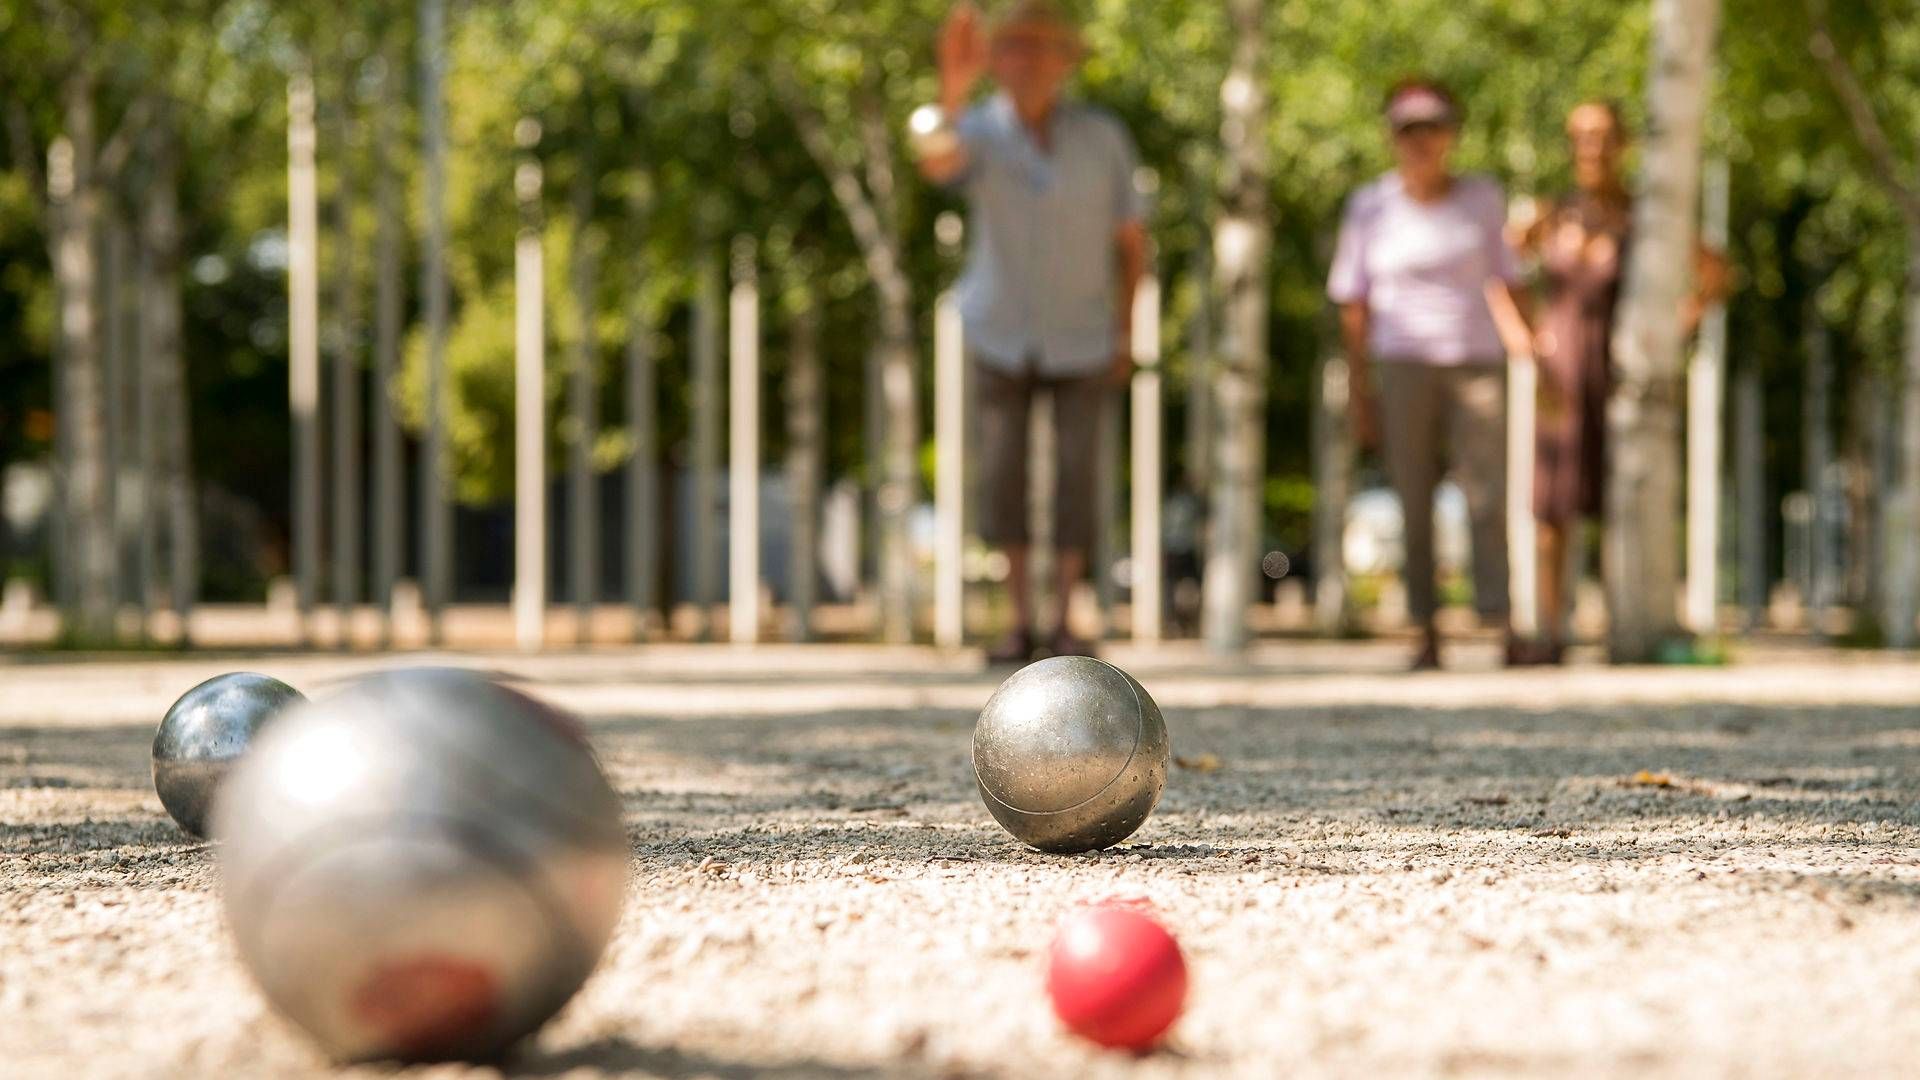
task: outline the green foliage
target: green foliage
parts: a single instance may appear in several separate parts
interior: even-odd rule
[[[784,79],[824,116],[843,160],[863,162],[862,116],[881,117],[919,325],[958,268],[933,240],[933,220],[957,204],[914,179],[899,133],[910,110],[935,94],[930,43],[945,0],[507,0],[451,6],[448,80],[450,271],[454,300],[447,357],[458,411],[450,430],[461,500],[496,503],[510,484],[513,241],[520,221],[512,187],[517,122],[538,119],[544,168],[551,411],[561,412],[567,349],[587,333],[602,380],[598,462],[612,467],[625,453],[622,352],[638,310],[660,361],[662,452],[684,459],[691,302],[699,263],[744,235],[756,241],[764,302],[766,401],[778,403],[791,313],[804,286],[820,298],[830,474],[864,471],[866,369],[877,309],[862,256],[818,166],[803,150],[781,96]],[[0,5],[0,57],[39,154],[59,128],[58,87],[77,61],[95,63],[103,133],[141,96],[160,91],[174,102],[187,146],[188,263],[228,268],[188,283],[188,349],[196,398],[196,456],[211,481],[284,515],[286,314],[272,248],[285,229],[285,79],[296,63],[313,66],[322,96],[323,197],[351,171],[357,272],[370,284],[375,120],[393,122],[392,162],[407,176],[408,229],[420,232],[413,4],[359,1],[319,6],[221,0],[155,6],[98,0],[67,5],[93,47],[34,16],[41,4]],[[1269,521],[1274,536],[1301,539],[1311,499],[1307,439],[1311,371],[1333,344],[1321,291],[1329,246],[1344,195],[1388,166],[1378,100],[1394,79],[1417,70],[1445,79],[1469,106],[1460,164],[1498,176],[1514,195],[1557,192],[1568,183],[1561,118],[1580,99],[1613,98],[1639,126],[1649,42],[1646,0],[1274,0],[1267,7],[1274,242]],[[1721,84],[1711,135],[1734,172],[1733,259],[1742,272],[1733,310],[1735,364],[1760,364],[1772,387],[1775,471],[1792,474],[1803,300],[1810,295],[1839,336],[1843,373],[1892,368],[1902,330],[1905,239],[1808,53],[1801,4],[1727,0]],[[1133,130],[1152,183],[1157,266],[1168,281],[1169,435],[1179,432],[1193,364],[1182,348],[1206,293],[1185,275],[1208,240],[1228,27],[1219,3],[1085,0],[1088,58],[1078,92],[1115,110]],[[0,455],[41,454],[11,419],[47,404],[52,308],[39,194],[11,146],[0,179],[0,335]],[[1920,154],[1920,22],[1876,15],[1879,4],[1833,5],[1841,42],[1907,154]],[[602,251],[593,319],[579,317],[566,272],[576,226],[575,177],[591,178],[584,226]],[[397,390],[410,423],[419,424],[422,348],[415,328]],[[354,143],[335,144],[326,117],[353,109]],[[769,458],[785,450],[776,406],[765,414]],[[417,245],[407,247],[408,315],[417,308]],[[137,164],[117,197],[139,199]],[[1170,472],[1179,475],[1182,442],[1170,437]]]

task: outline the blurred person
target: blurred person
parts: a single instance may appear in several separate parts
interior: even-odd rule
[[[1405,575],[1409,612],[1421,631],[1414,669],[1436,669],[1441,661],[1433,535],[1433,496],[1449,461],[1469,508],[1475,605],[1483,620],[1507,626],[1507,661],[1518,662],[1521,650],[1511,628],[1505,507],[1507,460],[1507,359],[1513,346],[1526,347],[1528,305],[1515,252],[1505,240],[1506,202],[1499,184],[1485,177],[1454,175],[1450,160],[1461,122],[1461,108],[1447,88],[1429,79],[1408,79],[1392,88],[1383,110],[1396,162],[1396,169],[1355,192],[1346,203],[1327,292],[1340,309],[1342,335],[1350,366],[1352,423],[1362,447],[1379,447],[1404,514]],[[1504,337],[1495,304],[1510,328]]]
[[[1628,138],[1619,110],[1611,102],[1591,101],[1575,106],[1565,122],[1575,181],[1573,191],[1546,202],[1546,208],[1520,236],[1521,251],[1539,260],[1545,303],[1533,349],[1540,370],[1532,508],[1537,522],[1542,641],[1526,658],[1541,663],[1561,663],[1567,641],[1568,592],[1567,551],[1573,528],[1602,516],[1606,469],[1606,404],[1612,388],[1612,332],[1630,240],[1632,201],[1621,171]],[[1706,309],[1725,294],[1725,263],[1719,255],[1700,245],[1695,254],[1695,288],[1681,310],[1687,334],[1692,334]]]
[[[1130,315],[1134,290],[1144,270],[1146,238],[1142,200],[1135,187],[1136,150],[1128,131],[1107,111],[1065,97],[1065,87],[1085,52],[1078,26],[1051,0],[1020,0],[1004,5],[989,25],[970,3],[952,10],[937,39],[940,103],[915,114],[916,153],[925,178],[963,192],[969,205],[969,256],[959,288],[964,330],[979,397],[984,499],[980,523],[984,541],[1006,551],[1015,620],[1011,633],[989,654],[995,662],[1025,662],[1040,650],[1030,584],[1031,548],[1028,528],[1029,416],[1037,390],[1050,390],[1055,430],[1056,627],[1044,651],[1057,655],[1089,652],[1067,629],[1067,599],[1085,574],[1094,531],[1094,478],[1101,404],[1131,370]],[[970,105],[978,82],[989,75],[997,91]]]

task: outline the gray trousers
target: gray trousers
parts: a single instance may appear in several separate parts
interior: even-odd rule
[[[1432,510],[1435,491],[1450,464],[1467,501],[1471,523],[1472,568],[1476,608],[1484,619],[1505,618],[1510,610],[1507,523],[1507,368],[1504,361],[1445,366],[1385,358],[1375,363],[1386,466],[1390,481],[1402,504],[1405,523],[1405,578],[1410,616],[1419,624],[1429,623],[1437,610]]]

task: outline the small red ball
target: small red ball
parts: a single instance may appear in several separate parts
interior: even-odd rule
[[[1078,909],[1062,919],[1051,949],[1047,987],[1056,1014],[1068,1029],[1104,1047],[1143,1051],[1155,1044],[1181,1014],[1187,990],[1187,969],[1177,942],[1156,920],[1136,909],[1111,904]]]

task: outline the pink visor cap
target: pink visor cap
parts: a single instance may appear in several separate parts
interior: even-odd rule
[[[1391,128],[1397,131],[1419,124],[1435,124],[1447,127],[1457,126],[1458,117],[1455,108],[1444,96],[1427,87],[1414,86],[1402,91],[1391,100],[1386,111],[1386,118]]]

